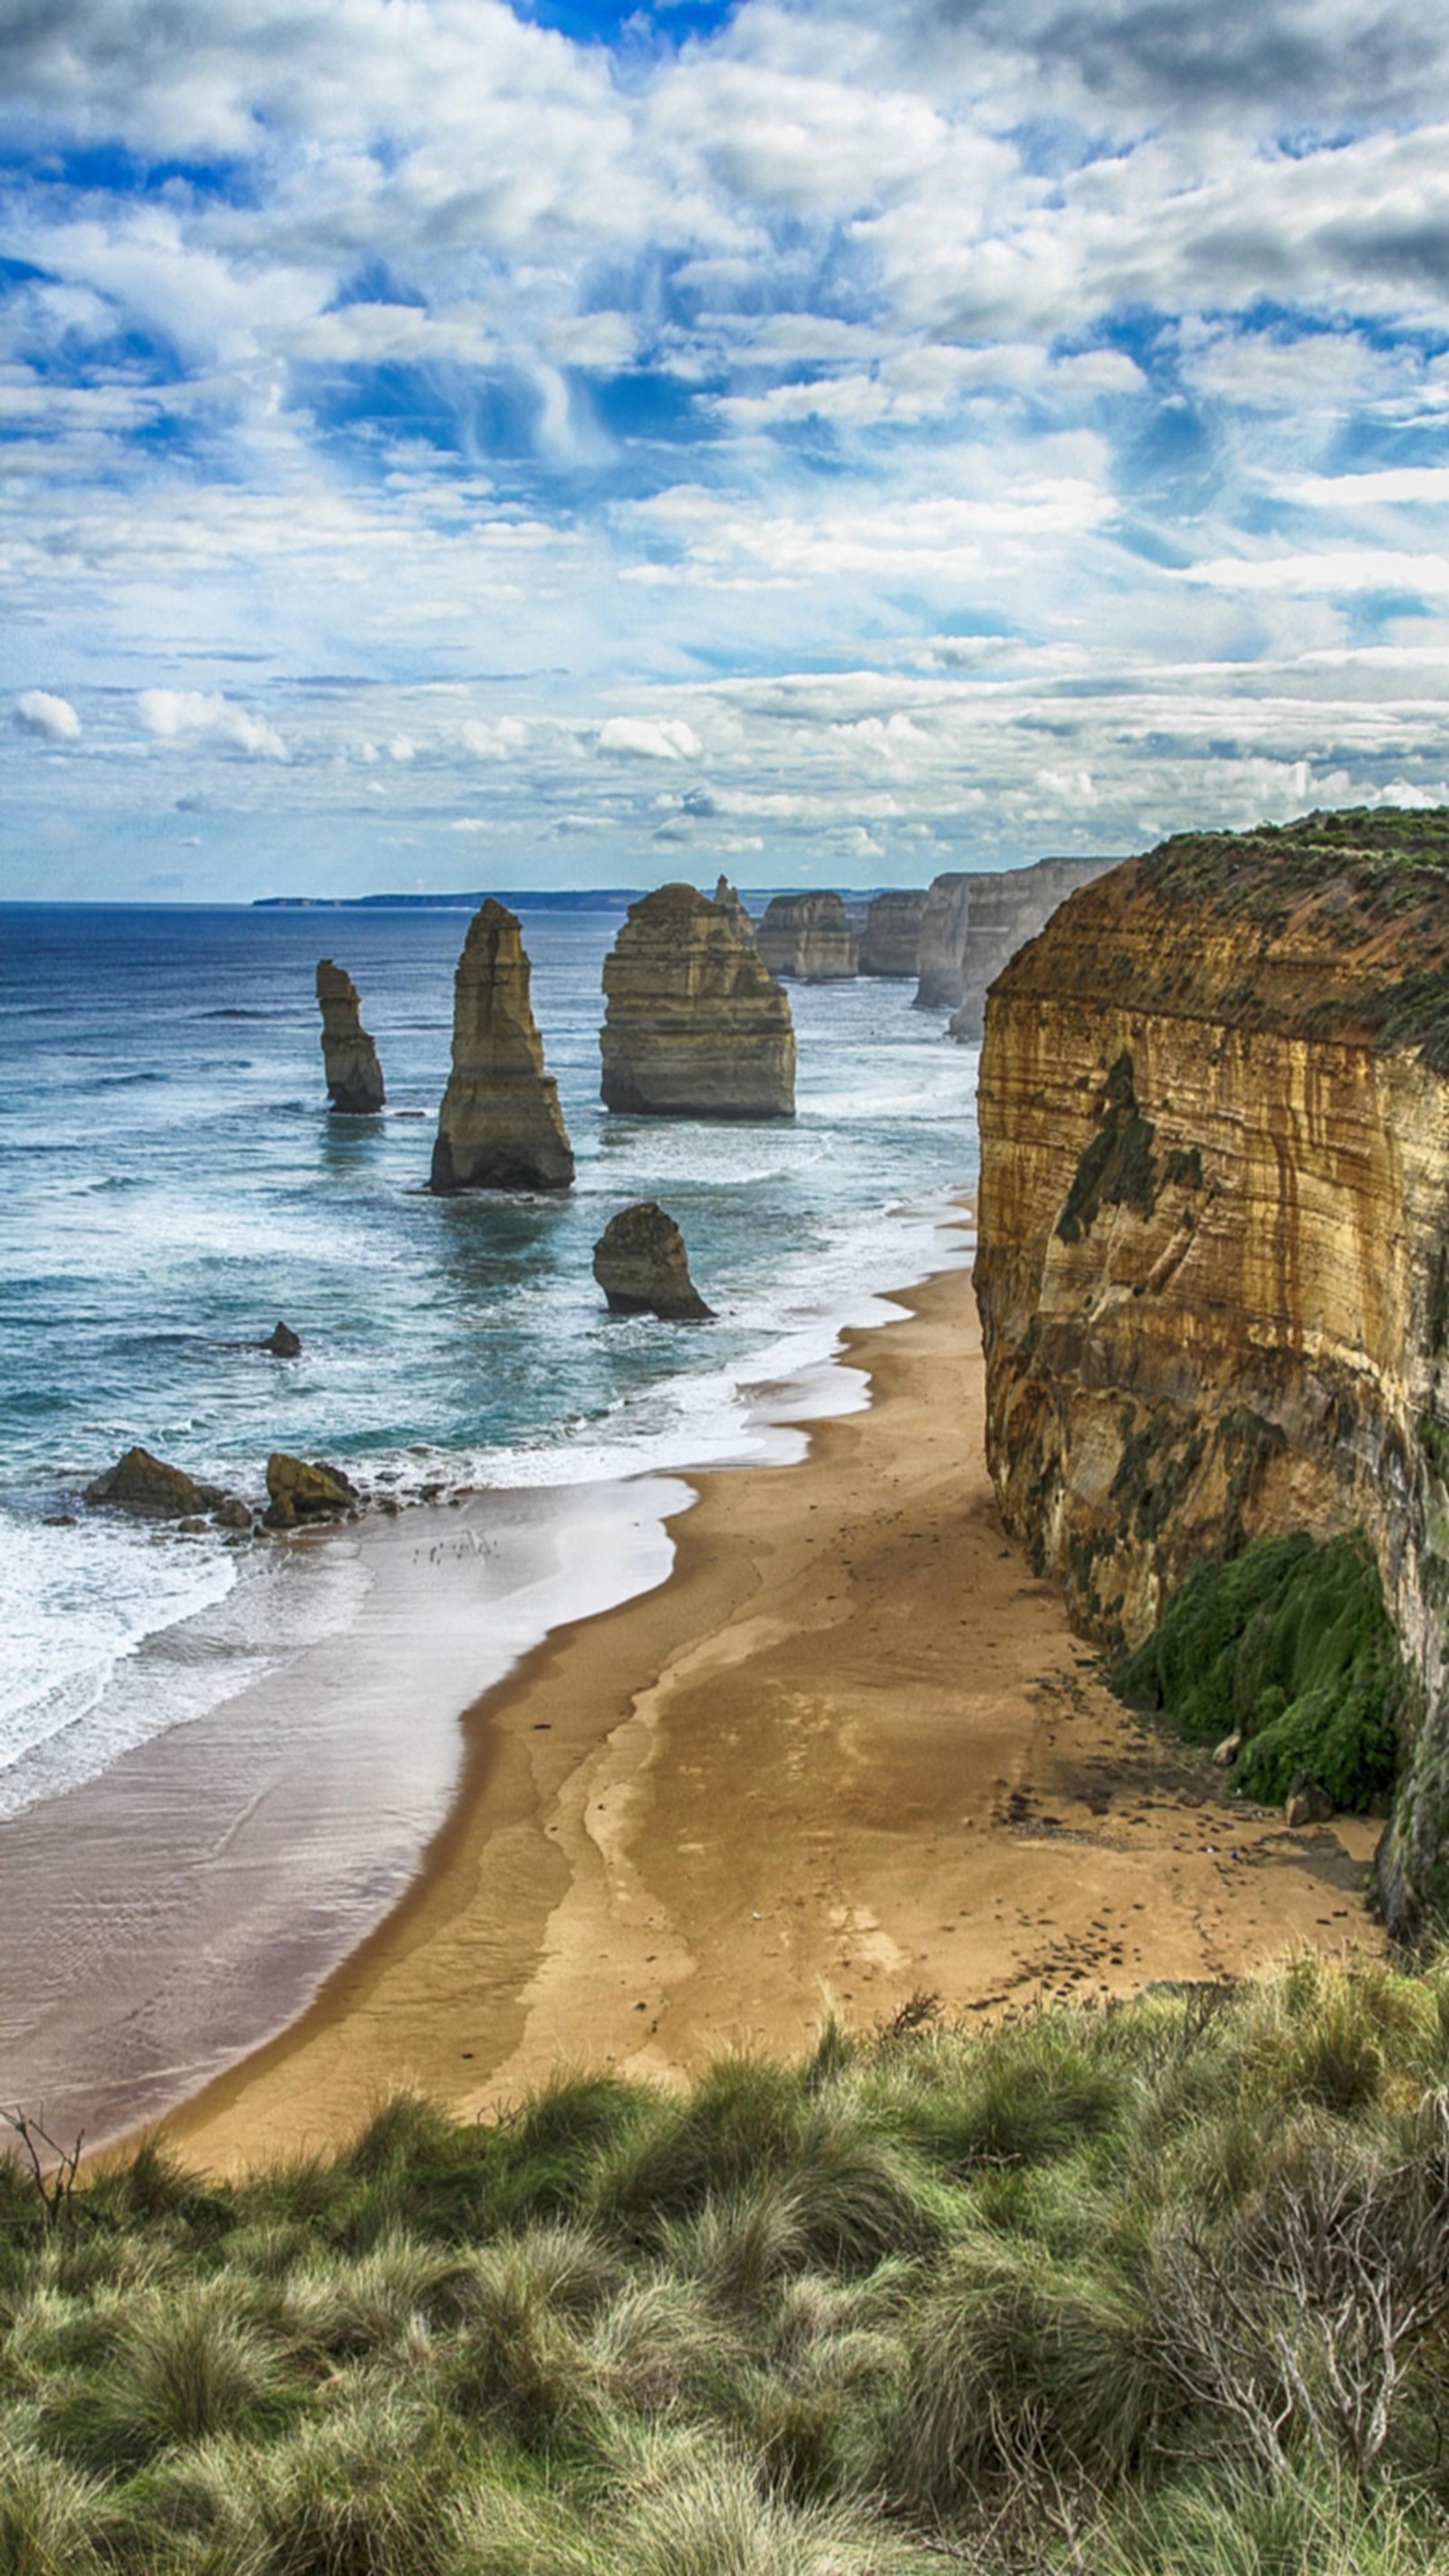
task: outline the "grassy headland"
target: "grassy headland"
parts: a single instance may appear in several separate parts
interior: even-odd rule
[[[726,2059],[681,2097],[607,2074],[557,2081],[511,2114],[464,2125],[411,2098],[392,2102],[345,2152],[217,2186],[186,2173],[152,2142],[93,2178],[51,2219],[18,2171],[0,2184],[0,2571],[11,2576],[733,2576],[923,2576],[940,2567],[1151,2576],[1391,2576],[1449,2568],[1442,2422],[1449,2357],[1449,1969],[1344,1968],[1304,1956],[1260,1980],[1032,2014],[990,2032],[941,2023],[921,2002],[861,2039],[831,2023],[805,2060]]]

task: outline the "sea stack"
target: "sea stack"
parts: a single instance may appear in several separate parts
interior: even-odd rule
[[[926,902],[925,889],[887,891],[871,899],[859,953],[860,975],[904,979],[918,976],[921,924]]]
[[[766,908],[757,936],[758,953],[772,974],[794,980],[813,982],[854,978],[858,970],[858,942],[838,891],[775,897]]]
[[[1395,1723],[1399,1787],[1378,1863],[1378,1893],[1390,1932],[1408,1939],[1449,1908],[1449,990],[1449,811],[1317,813],[1287,828],[1180,836],[1077,891],[992,984],[980,1073],[981,1166],[976,1284],[986,1356],[988,1458],[1006,1526],[1027,1544],[1036,1573],[1060,1580],[1075,1625],[1115,1649],[1149,1639],[1176,1588],[1263,1543],[1368,1551],[1411,1684]]]
[[[712,899],[730,918],[741,932],[753,945],[755,937],[755,926],[753,918],[735,888],[722,873],[716,881]]]
[[[574,1161],[553,1078],[545,1072],[542,1048],[530,1001],[530,967],[515,915],[489,897],[472,920],[456,971],[452,1070],[441,1107],[429,1187],[439,1194],[471,1189],[562,1190],[574,1181]]]
[[[665,885],[632,905],[602,971],[607,1013],[601,1039],[603,1100],[611,1112],[724,1119],[776,1119],[794,1115],[795,1043],[789,1001],[727,910],[686,884]]]
[[[374,1041],[361,1024],[359,996],[350,976],[330,959],[322,959],[316,968],[316,993],[322,1016],[321,1043],[329,1102],[334,1113],[349,1115],[372,1115],[383,1109],[385,1098],[384,1082]]]
[[[629,1206],[612,1218],[594,1249],[592,1270],[612,1312],[622,1314],[651,1313],[665,1320],[706,1321],[712,1313],[691,1282],[684,1239],[676,1222],[654,1201]]]

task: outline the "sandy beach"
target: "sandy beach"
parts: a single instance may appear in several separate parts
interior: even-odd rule
[[[222,2170],[344,2139],[392,2089],[414,2085],[467,2114],[505,2103],[564,2064],[601,2063],[671,2082],[734,2046],[800,2051],[831,2000],[846,2020],[867,2026],[924,1989],[949,2013],[999,2015],[1051,1996],[1106,1997],[1160,1978],[1217,1978],[1253,1968],[1295,1945],[1376,1953],[1383,1945],[1361,1902],[1377,1825],[1354,1819],[1300,1833],[1223,1795],[1209,1764],[1134,1720],[1102,1684],[1095,1657],[1001,1531],[982,1457],[983,1367],[969,1275],[959,1271],[902,1296],[905,1319],[847,1336],[847,1361],[870,1377],[869,1408],[814,1425],[802,1464],[717,1470],[689,1479],[698,1499],[673,1522],[677,1563],[664,1586],[555,1633],[467,1714],[465,1771],[454,1807],[405,1896],[288,2030],[210,2085],[167,2124],[189,2159]]]

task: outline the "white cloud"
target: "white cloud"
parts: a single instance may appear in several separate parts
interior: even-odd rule
[[[606,719],[599,731],[599,747],[604,751],[630,757],[674,760],[700,757],[703,747],[698,735],[685,720],[667,717],[657,720],[617,716]]]
[[[31,689],[21,693],[14,702],[14,719],[21,729],[56,742],[78,741],[82,732],[81,720],[74,705],[63,697],[41,689]]]
[[[193,738],[255,758],[279,761],[288,759],[287,747],[275,728],[266,720],[220,694],[151,687],[137,694],[136,706],[144,729],[156,738],[169,741]]]

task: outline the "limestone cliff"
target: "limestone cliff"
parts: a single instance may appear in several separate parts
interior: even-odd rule
[[[914,978],[918,975],[921,927],[927,898],[923,889],[890,891],[874,896],[869,905],[859,953],[859,974],[895,978]]]
[[[365,1115],[378,1113],[385,1101],[383,1078],[373,1038],[361,1025],[359,997],[350,977],[329,958],[316,965],[316,992],[322,1018],[321,1043],[327,1089],[332,1109],[340,1114]]]
[[[1198,1561],[1268,1533],[1366,1531],[1419,1704],[1379,1873],[1387,1921],[1405,1932],[1449,1897],[1449,1731],[1445,1631],[1449,1575],[1449,812],[1312,816],[1287,830],[1178,838],[1079,891],[1001,974],[989,999],[980,1080],[982,1158],[977,1286],[987,1354],[989,1458],[1004,1514],[1090,1635],[1135,1643],[1152,1627],[1164,1597]]]
[[[789,1001],[729,912],[685,884],[660,887],[633,905],[603,968],[607,1009],[601,1038],[603,1102],[611,1110],[638,1114],[737,1119],[770,1119],[794,1115],[795,1044]]]
[[[1048,858],[1021,868],[999,872],[947,873],[934,879],[926,896],[920,928],[917,1006],[952,1010],[951,1034],[966,1043],[980,1040],[985,990],[1016,949],[1038,933],[1059,904],[1080,885],[1118,865],[1113,858]]]
[[[574,1178],[574,1162],[553,1079],[545,1073],[543,1052],[530,1001],[531,972],[516,916],[490,897],[471,922],[456,972],[452,1070],[441,1107],[429,1185],[435,1193],[480,1188],[553,1190],[567,1188]]]
[[[772,975],[809,982],[851,979],[858,971],[858,941],[839,892],[821,892],[772,898],[755,933],[759,953]]]

